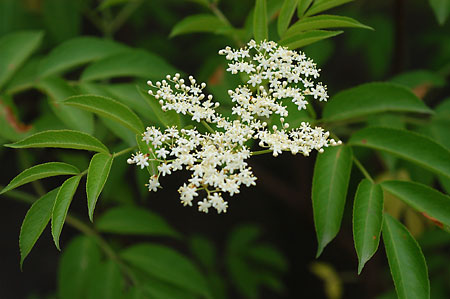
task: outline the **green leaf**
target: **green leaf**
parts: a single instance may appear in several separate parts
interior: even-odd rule
[[[320,16],[307,17],[302,19],[298,21],[287,30],[284,35],[279,35],[287,38],[293,36],[304,31],[332,28],[345,28],[345,27],[369,29],[373,30],[374,29],[363,24],[352,18],[334,15],[318,15]]]
[[[139,269],[157,278],[198,294],[208,297],[208,288],[204,277],[189,259],[170,248],[154,244],[144,243],[129,247],[121,253],[121,257],[127,262]]]
[[[270,245],[261,244],[253,245],[253,244],[247,248],[244,253],[245,257],[250,259],[260,265],[266,266],[270,268],[278,271],[283,272],[287,271],[288,267],[288,263],[283,255],[275,248]]]
[[[421,299],[430,298],[430,289],[428,276],[426,262],[420,247],[408,231],[403,225],[388,214],[384,214],[384,218],[382,231],[384,244],[391,272],[394,282],[398,298],[403,299],[409,299],[414,298]]]
[[[19,239],[19,244],[21,256],[20,264],[21,268],[25,259],[32,249],[38,239],[47,225],[50,219],[55,199],[57,195],[59,188],[57,188],[49,192],[37,200],[31,207],[28,211],[25,217],[21,227]]]
[[[108,210],[97,219],[95,223],[96,227],[99,231],[118,234],[135,235],[169,236],[170,237],[180,238],[180,234],[176,231],[160,216],[156,213],[152,212],[141,207],[125,206],[120,206]]]
[[[432,72],[428,70],[414,70],[416,71],[411,71],[399,74],[392,78],[391,82],[403,85],[411,89],[423,85],[429,85],[433,87],[441,87],[445,85],[445,79],[440,74]]]
[[[97,139],[85,133],[69,130],[47,130],[49,131],[40,132],[30,136],[22,140],[12,144],[6,144],[3,146],[14,148],[65,148],[85,150],[108,153],[108,148]]]
[[[420,212],[425,213],[429,216],[434,218],[446,225],[450,227],[450,197],[436,190],[425,185],[414,182],[402,181],[385,181],[381,183],[383,189],[394,195],[406,203]]]
[[[306,11],[310,6],[313,1],[314,0],[299,0],[297,10],[297,15],[300,20],[304,15]]]
[[[79,173],[79,171],[76,167],[69,164],[58,162],[50,162],[37,165],[26,169],[14,178],[0,193],[2,194],[30,182],[44,178],[61,175],[75,175]]]
[[[33,57],[31,59],[27,60],[21,68],[17,70],[17,71],[10,79],[5,87],[6,93],[11,95],[19,92],[24,90],[32,88],[37,80],[38,72],[39,67],[41,63],[41,59]]]
[[[227,242],[227,251],[231,254],[239,254],[247,249],[254,242],[260,237],[262,233],[259,227],[252,225],[241,225],[232,231]]]
[[[315,15],[316,14],[329,9],[342,5],[349,2],[354,1],[352,0],[316,0],[311,7],[305,14],[305,16]]]
[[[42,92],[48,95],[50,106],[58,118],[71,129],[82,131],[91,135],[94,131],[94,119],[91,113],[63,105],[63,100],[76,94],[76,91],[63,79],[56,77],[49,77],[40,81],[37,86]]]
[[[65,181],[59,189],[56,199],[54,203],[52,214],[52,223],[51,221],[52,234],[55,244],[58,250],[60,250],[59,239],[67,214],[70,204],[78,186],[82,176],[78,175],[70,178]]]
[[[101,10],[105,10],[105,9],[113,7],[113,6],[122,5],[126,3],[130,2],[130,0],[103,0],[101,4],[99,5],[98,9]]]
[[[11,33],[0,38],[0,91],[5,84],[21,66],[33,52],[37,49],[41,42],[43,37],[43,33],[36,31],[25,31],[23,32],[17,32]]]
[[[142,140],[142,134],[137,134],[136,137],[136,141],[138,145],[139,151],[145,154],[151,155],[150,149],[154,152],[155,150],[152,144],[147,145],[145,141]],[[151,176],[156,175],[157,175],[158,171],[157,168],[160,164],[160,162],[156,161],[152,161],[148,160],[149,166],[146,167],[148,171]]]
[[[203,267],[209,271],[214,271],[216,265],[217,251],[212,242],[205,237],[199,235],[195,235],[189,239],[189,243],[190,251],[200,263]]]
[[[256,41],[257,42],[261,41],[269,39],[268,38],[268,28],[267,13],[267,9],[266,0],[256,0],[254,13],[253,24],[253,34]]]
[[[101,252],[93,238],[85,236],[78,236],[72,240],[63,252],[60,260],[58,272],[58,298],[69,299],[73,299],[86,298],[88,292],[90,275],[100,262]]]
[[[154,97],[150,95],[146,92],[140,89],[138,89],[140,94],[145,100],[152,110],[156,116],[163,125],[167,127],[175,126],[179,129],[181,127],[181,123],[179,114],[172,110],[168,111],[163,111],[160,104],[159,103]]]
[[[444,25],[450,13],[450,1],[448,0],[429,0],[430,5],[435,15],[437,20],[440,25]]]
[[[387,152],[399,156],[399,157],[417,164],[434,172],[450,178],[450,151],[446,149],[439,144],[424,136],[409,131],[390,128],[370,127],[361,130],[353,134],[349,141],[349,145],[367,147]]]
[[[369,83],[360,85],[356,87],[345,90],[332,97],[325,107],[323,113],[323,119],[327,121],[343,120],[360,117],[372,114],[391,111],[401,112],[425,113],[429,114],[433,111],[427,107],[419,98],[406,87],[397,84],[381,83]]]
[[[118,77],[136,77],[148,79],[159,79],[166,76],[166,74],[173,74],[177,72],[173,67],[160,57],[152,53],[142,50],[128,50],[117,54],[109,56],[90,65],[85,69],[81,76],[81,80],[86,81],[100,80]]]
[[[333,37],[343,33],[343,31],[336,31],[314,30],[310,30],[312,31],[303,32],[290,36],[291,37],[281,39],[279,42],[280,45],[285,46],[291,49],[295,49],[317,42],[321,40]]]
[[[176,24],[173,28],[169,36],[172,37],[183,34],[201,32],[207,32],[214,33],[223,28],[228,26],[224,22],[217,17],[213,15],[207,14],[198,14],[196,15],[191,15],[185,18]]]
[[[87,294],[86,298],[91,299],[98,299],[102,298],[115,299],[122,299],[124,294],[123,289],[124,281],[121,273],[121,269],[116,262],[111,260],[106,261],[98,264],[97,263],[95,268],[88,274],[89,278],[87,290]]]
[[[344,146],[336,146],[328,148],[322,153],[318,154],[315,164],[312,188],[312,197],[314,220],[318,242],[317,258],[321,254],[326,245],[334,238],[339,231],[345,204],[352,163],[352,151],[350,147]]]
[[[93,112],[101,116],[109,118],[122,125],[128,128],[136,133],[141,133],[145,130],[141,120],[139,118],[130,108],[119,102],[115,100],[106,97],[91,95],[81,95],[70,97],[63,102],[64,106],[65,105],[76,107],[84,110]]]
[[[102,153],[98,153],[93,156],[91,160],[89,165],[87,178],[86,188],[88,208],[88,212],[90,220],[93,221],[93,215],[97,200],[107,180],[113,161],[113,156],[109,154]]]
[[[281,8],[280,13],[277,20],[277,29],[279,36],[282,36],[286,31],[289,26],[290,23],[293,16],[298,5],[298,0],[284,0],[283,4]]]
[[[67,41],[59,45],[50,52],[42,62],[40,69],[40,76],[46,76],[64,73],[78,66],[110,56],[118,53],[124,51],[127,47],[113,41],[94,37],[78,37]]]
[[[80,34],[81,26],[80,2],[69,0],[43,0],[43,20],[47,30],[52,38],[57,42],[60,42],[76,36]]]
[[[188,291],[185,289],[178,287],[173,284],[151,277],[145,275],[144,282],[138,288],[141,293],[134,293],[134,295],[139,297],[133,297],[133,299],[164,299],[168,298],[173,299],[195,299],[199,297],[193,293]]]
[[[380,186],[365,179],[360,182],[360,183],[357,189],[354,202],[353,213],[353,232],[355,247],[358,257],[359,264],[358,267],[358,274],[360,274],[365,264],[374,254],[378,248],[382,226],[383,214],[383,192]]]

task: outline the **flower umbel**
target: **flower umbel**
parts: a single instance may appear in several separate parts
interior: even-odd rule
[[[204,190],[207,197],[197,202],[198,210],[207,213],[211,207],[219,213],[226,212],[229,203],[222,198],[222,193],[228,193],[230,197],[239,192],[241,185],[250,186],[256,184],[256,179],[246,161],[253,153],[249,147],[250,140],[256,140],[260,147],[269,150],[275,157],[285,151],[295,154],[300,153],[306,156],[313,150],[322,152],[324,147],[342,143],[328,138],[330,134],[319,127],[312,127],[303,121],[298,128],[289,129],[290,125],[284,120],[290,114],[283,101],[291,101],[296,105],[298,110],[306,109],[307,97],[327,101],[326,87],[321,83],[313,83],[319,76],[319,71],[313,61],[301,53],[282,47],[271,41],[258,43],[252,40],[243,48],[236,50],[227,47],[219,51],[229,62],[227,71],[233,74],[243,73],[249,78],[245,84],[227,92],[233,103],[232,118],[222,116],[216,110],[219,106],[218,102],[213,101],[213,95],[204,95],[205,83],[198,83],[191,75],[187,83],[178,73],[154,84],[149,80],[148,85],[154,89],[148,90],[159,102],[163,111],[172,110],[191,117],[192,121],[207,125],[211,132],[202,133],[195,128],[187,129],[171,127],[164,130],[154,127],[147,127],[142,138],[148,145],[149,154],[136,153],[126,162],[136,164],[142,168],[149,166],[149,161],[160,162],[157,173],[149,179],[148,191],[156,191],[160,187],[159,178],[184,168],[191,172],[191,177],[179,189],[181,203],[185,206],[192,206],[194,198],[198,196],[200,191]]]

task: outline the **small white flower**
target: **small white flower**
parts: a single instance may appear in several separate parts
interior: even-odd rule
[[[160,175],[165,176],[167,174],[171,175],[171,169],[170,165],[166,163],[162,163],[162,164],[158,166],[158,171],[162,174]]]

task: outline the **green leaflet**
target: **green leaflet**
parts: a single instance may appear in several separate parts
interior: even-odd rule
[[[378,185],[373,183],[366,179],[363,179],[360,183],[356,192],[353,211],[353,232],[355,247],[358,257],[359,263],[358,270],[358,274],[360,274],[365,264],[374,254],[378,248],[382,226],[383,212],[383,193],[381,187]]]
[[[429,0],[430,5],[433,11],[438,22],[441,26],[444,25],[450,13],[450,2],[447,0]]]
[[[93,221],[93,215],[97,200],[107,180],[113,161],[113,156],[108,154],[102,153],[98,153],[92,157],[88,170],[86,189],[87,196],[88,212],[90,220]]]
[[[84,298],[91,299],[98,299],[102,298],[115,299],[122,299],[124,295],[123,289],[124,287],[124,281],[122,275],[121,270],[119,266],[116,262],[111,260],[107,260],[107,261],[95,264],[91,272],[87,274],[89,279],[86,290],[87,296]]]
[[[0,193],[1,194],[33,181],[49,177],[60,175],[75,175],[79,173],[79,171],[76,167],[69,164],[58,162],[49,162],[37,165],[36,165],[25,170],[15,177]]]
[[[128,48],[127,47],[110,40],[93,37],[89,37],[80,37],[74,38],[63,43],[54,48],[44,59],[40,67],[40,75],[44,77],[55,74],[61,74],[81,65],[101,59],[102,59],[108,56],[116,54]],[[79,50],[83,48],[83,52]]]
[[[307,17],[298,21],[294,24],[284,33],[283,38],[287,38],[303,31],[332,28],[343,28],[348,27],[355,28],[374,29],[361,23],[354,19],[348,17],[333,15],[320,15],[318,16]]]
[[[70,178],[65,181],[59,189],[53,206],[51,226],[52,230],[52,235],[56,246],[59,251],[60,249],[59,242],[59,238],[67,215],[70,204],[78,186],[82,176],[78,175]]]
[[[303,32],[281,39],[279,42],[280,45],[285,46],[291,49],[296,49],[319,41],[325,39],[333,37],[343,33],[343,31],[336,31],[314,30],[310,30],[312,31]]]
[[[200,295],[210,298],[205,278],[189,259],[170,248],[160,245],[145,243],[142,244],[134,245],[126,249],[121,253],[121,257],[130,264],[139,269],[154,277]]]
[[[69,130],[47,130],[49,131],[40,132],[30,136],[22,140],[12,144],[6,144],[5,147],[18,148],[44,148],[48,147],[53,148],[65,148],[85,150],[108,153],[108,148],[97,139],[85,133]]]
[[[304,15],[306,11],[310,6],[313,1],[314,0],[299,0],[297,10],[297,15],[300,20]]]
[[[306,13],[303,15],[307,16],[314,15],[321,12],[344,4],[352,1],[354,0],[316,0]]]
[[[176,24],[173,28],[169,36],[169,37],[173,37],[179,35],[191,33],[202,32],[207,32],[214,33],[224,28],[224,27],[228,27],[224,22],[217,17],[213,15],[207,14],[199,14],[195,15],[191,15],[185,18]]]
[[[372,127],[361,129],[352,135],[348,143],[349,145],[367,147],[374,149],[388,152],[415,163],[434,172],[450,178],[450,151],[446,149],[437,143],[426,137],[409,131],[390,128]]]
[[[450,197],[436,190],[425,185],[414,182],[402,181],[385,181],[381,183],[382,188],[392,194],[399,198],[406,203],[420,212],[425,213],[429,216],[432,217],[441,222],[445,225],[450,226]]]
[[[325,107],[323,113],[323,120],[328,121],[347,120],[372,114],[391,111],[398,112],[424,113],[429,114],[434,112],[429,108],[413,93],[407,88],[398,84],[377,82],[364,84],[340,92],[331,98]]]
[[[167,127],[175,126],[178,128],[182,127],[181,126],[181,122],[179,114],[178,115],[175,111],[169,110],[171,111],[162,111],[161,106],[157,100],[146,92],[140,89],[138,89],[140,94],[145,100],[152,110],[156,116],[163,125]]]
[[[136,133],[141,133],[145,130],[141,120],[139,118],[132,110],[123,104],[117,101],[110,98],[100,96],[90,95],[81,95],[79,96],[74,96],[67,99],[62,103],[65,105],[72,106],[95,113],[101,116],[109,118],[122,125],[128,128]]]
[[[47,225],[50,219],[52,212],[53,207],[59,188],[56,188],[46,194],[40,198],[31,206],[26,215],[22,224],[19,237],[19,246],[21,255],[21,259],[20,263],[21,269],[25,259],[32,249],[34,245],[40,236]]]
[[[253,34],[256,42],[262,41],[268,39],[268,30],[267,11],[267,7],[266,0],[256,0],[254,12],[253,23]]]
[[[293,16],[298,5],[298,0],[284,0],[283,4],[281,8],[280,13],[277,20],[277,29],[279,36],[283,36],[283,35],[289,26],[290,23]]]
[[[391,272],[394,282],[398,298],[401,299],[411,298],[423,299],[430,298],[430,289],[428,277],[428,273],[425,259],[419,246],[412,236],[404,226],[388,214],[384,214],[384,218],[382,232],[383,239],[388,260]]]
[[[58,298],[71,299],[75,299],[86,298],[89,291],[90,278],[92,273],[99,265],[101,257],[101,252],[93,238],[85,236],[78,236],[71,241],[62,253],[59,264],[58,275]]]
[[[335,237],[339,230],[344,209],[351,170],[352,162],[352,151],[350,147],[346,146],[336,146],[325,149],[324,153],[318,154],[315,165],[313,178],[312,191],[312,196],[314,219],[318,243],[317,258],[321,254],[325,246]]]
[[[58,42],[74,37],[80,34],[82,17],[81,12],[81,7],[80,2],[68,0],[44,0],[42,9],[43,13],[43,21],[47,31],[52,39]]]
[[[5,35],[0,38],[0,90],[29,57],[39,46],[43,37],[43,33],[38,31],[25,31],[21,32],[16,32]]]
[[[95,62],[86,67],[81,76],[81,81],[89,81],[106,79],[120,77],[136,77],[148,79],[159,79],[164,77],[168,74],[173,74],[177,72],[173,67],[160,57],[152,53],[141,50],[126,50],[114,55],[109,56]]]
[[[108,210],[96,220],[95,225],[98,231],[118,234],[133,235],[143,235],[164,236],[180,238],[180,234],[171,227],[162,217],[155,213],[141,207],[125,206],[120,206]]]

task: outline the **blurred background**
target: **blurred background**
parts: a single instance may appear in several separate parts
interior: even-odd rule
[[[383,249],[379,250],[361,274],[357,276],[357,259],[353,244],[351,216],[352,200],[348,200],[340,233],[319,258],[315,259],[317,246],[313,222],[310,192],[315,156],[303,157],[284,154],[276,159],[258,155],[250,162],[258,179],[256,187],[241,189],[241,194],[230,199],[226,215],[202,214],[179,205],[177,189],[188,174],[166,177],[162,181],[164,188],[156,193],[148,193],[143,185],[146,177],[125,163],[127,156],[117,160],[95,213],[100,213],[110,206],[136,202],[161,215],[178,231],[190,238],[202,240],[214,247],[217,273],[225,277],[226,298],[246,298],[242,283],[252,285],[250,277],[266,268],[257,262],[241,269],[239,274],[229,274],[227,250],[234,239],[268,248],[278,262],[269,261],[267,266],[275,268],[264,283],[256,283],[258,298],[396,298]],[[352,17],[376,30],[348,29],[341,35],[300,49],[314,59],[321,69],[321,81],[328,85],[328,92],[331,97],[338,92],[365,82],[393,80],[409,87],[432,108],[438,106],[450,93],[447,81],[450,74],[450,22],[444,22],[450,10],[450,2],[443,6],[432,0],[358,0],[334,9],[330,13]],[[43,42],[34,55],[35,60],[45,56],[61,43],[79,36],[105,37],[134,48],[144,49],[161,57],[176,69],[207,83],[209,90],[217,98],[226,97],[226,90],[237,85],[236,79],[225,72],[225,60],[216,53],[227,45],[237,47],[234,40],[226,35],[199,33],[171,36],[172,28],[182,19],[192,14],[211,13],[204,1],[162,0],[107,1],[81,0],[0,0],[0,37],[21,30],[39,30],[44,33]],[[0,248],[0,298],[56,298],[58,265],[61,254],[54,246],[48,226],[20,271],[18,236],[28,205],[9,199],[2,199],[0,211],[2,241]],[[394,199],[386,205],[403,220],[422,246],[429,266],[433,298],[450,298],[450,238],[422,216],[405,208]],[[63,124],[56,118],[40,119],[49,109],[43,91],[31,88],[9,95],[3,94],[0,99],[2,123],[0,134],[2,144],[11,141],[8,126],[11,122],[23,130],[38,120],[41,128],[59,128]],[[47,161],[69,161],[83,169],[89,164],[89,157],[74,151],[42,150],[14,150],[1,147],[0,154],[2,168],[0,185],[4,186],[24,168]],[[441,190],[446,189],[435,178],[417,170],[408,164],[389,164],[390,157],[375,157],[362,150],[360,155],[375,176],[382,177],[389,170],[397,177],[416,177]],[[254,0],[224,0],[215,4],[235,28],[246,28]],[[87,221],[84,190],[78,190],[70,210]],[[106,235],[107,240],[121,245],[143,240],[147,237],[113,237]],[[189,255],[190,245],[148,237],[151,241],[163,242]],[[347,198],[352,199],[362,175],[354,169]],[[63,248],[79,233],[67,225],[62,235]],[[268,0],[270,20],[275,20],[282,1]],[[118,139],[105,130],[94,132],[112,145]],[[63,182],[56,178],[43,182],[47,191]],[[69,83],[79,77],[80,72],[76,70],[64,76]],[[389,122],[394,120],[387,115],[369,122]],[[117,84],[131,82],[129,77],[109,81]],[[271,22],[271,36],[276,36],[276,22]],[[24,186],[21,190],[33,193],[33,186]],[[334,132],[339,136],[345,136],[345,130]]]

